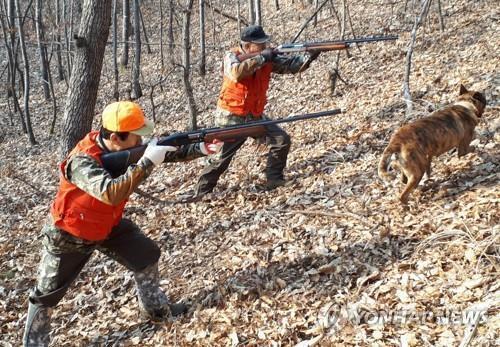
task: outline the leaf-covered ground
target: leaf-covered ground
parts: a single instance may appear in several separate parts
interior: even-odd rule
[[[440,33],[436,6],[432,6],[424,28],[420,28],[413,58],[410,84],[415,103],[413,112],[407,116],[401,94],[409,32],[418,9],[404,11],[404,3],[348,3],[356,36],[366,36],[386,30],[400,35],[397,42],[365,45],[340,54],[340,74],[347,84],[339,81],[334,95],[329,92],[329,71],[333,68],[337,53],[323,54],[308,71],[298,76],[276,76],[271,85],[267,115],[277,117],[340,107],[346,110],[342,115],[283,126],[292,136],[293,143],[286,172],[287,185],[267,194],[256,191],[256,184],[262,183],[266,154],[257,151],[251,141],[243,147],[211,196],[197,203],[171,203],[194,186],[204,161],[165,165],[154,172],[141,188],[146,193],[133,195],[126,214],[163,248],[160,263],[162,286],[174,299],[193,303],[188,315],[167,324],[151,324],[139,316],[131,275],[121,266],[96,253],[53,314],[53,346],[265,345],[400,346],[493,346],[499,344],[499,240],[500,164],[499,105],[500,7],[497,1],[451,1],[442,2],[446,30]],[[57,136],[50,136],[51,106],[36,92],[31,101],[37,146],[30,146],[15,117],[12,125],[6,115],[1,118],[0,160],[0,345],[19,346],[26,313],[28,290],[34,285],[41,244],[40,231],[57,186]],[[434,160],[432,178],[421,183],[406,209],[395,199],[401,186],[397,179],[392,186],[384,186],[376,175],[376,165],[391,133],[399,126],[453,101],[461,82],[469,88],[484,91],[489,104],[477,129],[476,151],[461,158],[450,152]],[[170,74],[163,89],[154,89],[158,132],[186,127],[188,114],[179,74]],[[278,13],[270,3],[264,6],[265,22],[276,43],[291,39],[314,9],[299,2],[284,4]],[[210,126],[221,79],[219,67],[221,49],[209,51],[207,77],[201,79],[195,71],[192,80],[203,126]],[[338,38],[338,24],[326,7],[315,27],[309,26],[299,40]],[[209,30],[208,40],[219,48],[228,48],[237,36],[235,23],[216,15],[217,25]],[[107,55],[95,117],[112,96],[111,59]],[[145,55],[143,73],[147,83],[152,84],[160,78],[158,48],[152,55]],[[144,9],[153,41],[159,38],[156,8],[152,6]],[[217,4],[225,12],[234,14],[234,3]],[[151,113],[151,103],[146,95],[139,102]],[[57,86],[63,106],[64,82]],[[122,71],[124,90],[129,73]],[[5,98],[0,100],[1,109],[7,109]]]

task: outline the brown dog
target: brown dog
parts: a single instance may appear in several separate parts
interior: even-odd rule
[[[483,113],[486,105],[486,99],[482,93],[468,90],[461,84],[458,98],[456,103],[441,109],[426,117],[404,126],[397,130],[393,135],[380,160],[378,168],[378,174],[381,179],[387,180],[391,178],[387,170],[392,154],[396,154],[397,160],[391,166],[400,170],[402,174],[402,181],[406,186],[400,197],[400,201],[406,205],[410,193],[415,189],[425,173],[430,177],[430,167],[432,158],[457,147],[459,158],[470,151],[469,145],[474,135],[474,129]]]

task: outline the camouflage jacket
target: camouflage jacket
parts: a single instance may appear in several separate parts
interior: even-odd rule
[[[252,75],[256,70],[262,67],[265,63],[264,57],[262,55],[258,55],[240,62],[237,56],[237,52],[242,52],[242,48],[238,47],[226,53],[224,60],[224,75],[234,81],[238,81],[245,77]],[[293,55],[289,56],[285,55],[278,55],[274,56],[272,61],[273,67],[272,73],[283,74],[294,74],[305,70],[309,67],[310,59],[309,54],[303,55]]]
[[[107,204],[115,205],[129,197],[132,193],[152,172],[154,165],[149,159],[141,158],[137,164],[130,165],[125,173],[115,178],[112,177],[110,173],[103,168],[100,163],[90,156],[86,154],[79,154],[69,157],[64,174],[65,178],[82,190],[93,197]],[[175,162],[191,160],[205,155],[200,151],[200,144],[192,144],[180,147],[177,152],[167,152],[164,162]],[[57,229],[49,213],[49,217],[45,229],[45,233],[54,233]]]
[[[237,53],[243,52],[241,46],[226,53],[224,58],[223,69],[224,76],[236,82],[246,77],[251,75],[258,69],[262,67],[265,63],[264,59],[262,55],[258,55],[252,58],[247,59],[241,62],[238,58]],[[273,57],[272,66],[272,72],[279,74],[295,74],[306,70],[310,67],[311,60],[308,52],[304,55],[277,55]],[[243,124],[249,121],[259,120],[266,116],[256,118],[249,114],[246,118],[233,115],[231,112],[218,107],[215,114],[215,126],[220,127],[224,127]]]

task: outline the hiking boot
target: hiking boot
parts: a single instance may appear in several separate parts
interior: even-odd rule
[[[140,298],[139,301],[140,312],[143,317],[153,322],[164,322],[176,317],[180,316],[184,314],[189,310],[189,306],[183,303],[178,303],[168,304],[158,308],[152,309],[151,307],[147,308],[144,303]]]
[[[189,306],[181,302],[179,303],[174,303],[169,305],[170,310],[172,317],[176,317],[184,314],[188,312]]]
[[[257,192],[264,192],[271,191],[279,187],[286,185],[286,181],[283,179],[272,179],[274,180],[269,180],[264,184],[257,184],[256,183],[255,188]]]
[[[202,200],[210,200],[210,193],[212,192],[201,192],[189,191],[185,193],[178,195],[178,203],[187,203],[196,202]]]
[[[287,182],[283,179],[271,179],[273,180],[268,180],[265,185],[265,189],[266,191],[270,191],[282,186],[284,186],[286,183]]]
[[[167,296],[159,286],[159,282],[158,263],[155,263],[140,271],[134,272],[134,279],[136,283],[139,305],[142,315],[151,320],[158,322],[165,321],[187,312],[188,308],[184,303],[171,304]]]
[[[28,347],[37,347],[48,346],[50,341],[49,332],[50,334],[50,320],[53,309],[42,305],[33,303],[30,300],[29,304],[28,311],[23,339],[23,346]]]

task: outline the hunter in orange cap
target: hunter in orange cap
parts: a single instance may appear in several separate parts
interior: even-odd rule
[[[154,123],[146,118],[142,109],[138,104],[130,101],[120,101],[109,104],[104,110],[102,116],[102,127],[113,132],[128,132],[142,136],[149,136],[153,131],[154,127]]]
[[[172,303],[159,286],[158,262],[161,249],[131,221],[122,217],[128,198],[141,182],[147,178],[155,166],[165,161],[188,160],[214,153],[221,148],[223,143],[217,144],[200,143],[177,147],[157,145],[157,138],[150,141],[141,159],[135,164],[130,165],[122,175],[114,176],[101,165],[101,154],[124,150],[141,144],[143,135],[152,135],[154,124],[146,118],[142,109],[136,102],[120,101],[109,105],[103,110],[101,130],[88,133],[70,153],[60,166],[60,180],[59,187],[51,207],[48,221],[43,228],[44,240],[37,285],[30,294],[28,312],[23,341],[23,346],[49,346],[50,320],[53,307],[61,300],[95,250],[99,251],[117,261],[133,273],[140,307],[143,314],[153,320],[163,320],[185,313],[188,307],[182,303]]]

